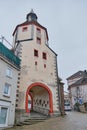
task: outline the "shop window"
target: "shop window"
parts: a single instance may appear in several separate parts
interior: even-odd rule
[[[43,59],[45,59],[46,61],[47,57],[47,56],[45,52],[44,51],[42,55]]]
[[[34,50],[34,56],[38,57],[38,50]]]

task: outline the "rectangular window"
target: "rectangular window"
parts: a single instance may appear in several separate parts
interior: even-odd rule
[[[4,93],[3,95],[8,96],[10,96],[10,87],[11,85],[7,83],[5,83],[4,90],[3,94]]]
[[[37,65],[37,61],[35,61],[35,65]]]
[[[34,56],[38,57],[38,50],[34,50]]]
[[[44,64],[44,68],[46,68],[46,64]]]
[[[28,30],[28,27],[23,27],[22,30],[24,32]]]
[[[42,55],[43,59],[45,59],[46,61],[47,57],[47,56],[45,52],[44,51]]]
[[[37,44],[41,44],[41,39],[37,37]]]
[[[7,68],[6,71],[6,76],[13,78],[12,77],[12,69],[11,68]]]
[[[8,108],[1,107],[0,114],[0,124],[6,124],[7,114]]]
[[[41,31],[38,27],[37,29],[37,33],[41,34]]]
[[[37,28],[36,32],[36,36],[39,38],[41,38],[41,29]]]
[[[16,104],[15,107],[18,107],[18,104]]]

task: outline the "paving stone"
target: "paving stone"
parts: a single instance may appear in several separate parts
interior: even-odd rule
[[[12,128],[6,129],[9,130],[87,130],[87,114],[82,113],[78,112],[68,112],[66,116],[62,117],[51,118],[47,120],[45,120],[44,122],[40,122],[37,124],[29,125],[17,126]]]

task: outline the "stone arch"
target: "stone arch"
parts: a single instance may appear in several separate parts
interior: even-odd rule
[[[26,95],[25,107],[26,113],[30,113],[30,110],[28,108],[28,96],[30,92],[30,89],[36,86],[42,87],[43,88],[48,92],[49,96],[49,113],[53,113],[53,104],[52,93],[50,89],[48,88],[49,87],[44,84],[39,82],[35,82],[37,83],[33,83],[27,88]]]

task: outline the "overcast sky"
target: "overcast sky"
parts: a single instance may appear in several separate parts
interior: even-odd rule
[[[49,44],[52,49],[58,54],[58,71],[59,75],[63,80],[63,81],[65,84],[65,90],[67,89],[66,78],[78,71],[87,69],[87,58],[86,60],[87,52],[87,0],[0,0],[0,36],[3,35],[11,44],[13,39],[12,34],[16,26],[17,25],[25,21],[26,19],[26,14],[28,14],[32,8],[37,15],[38,17],[38,22],[43,26],[47,28],[49,37]]]

